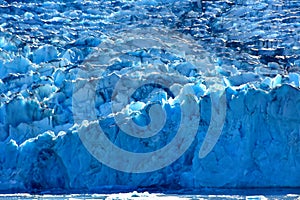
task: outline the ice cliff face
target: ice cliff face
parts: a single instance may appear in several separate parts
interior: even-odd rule
[[[1,192],[44,191],[61,192],[100,192],[108,188],[133,189],[139,188],[174,189],[199,189],[208,187],[227,188],[274,187],[300,187],[300,154],[299,29],[299,3],[295,1],[238,1],[202,2],[201,6],[195,1],[71,1],[53,2],[1,1],[0,14],[0,186]],[[119,157],[112,153],[116,148],[135,154]],[[99,131],[99,126],[108,140],[102,140],[91,134]],[[142,157],[151,152],[158,152],[149,157]],[[104,152],[99,150],[114,145]]]

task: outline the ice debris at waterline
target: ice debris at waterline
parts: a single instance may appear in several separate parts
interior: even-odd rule
[[[0,192],[72,191],[81,192],[100,192],[106,188],[125,190],[138,188],[175,189],[199,189],[209,187],[223,188],[282,187],[300,187],[300,118],[299,67],[300,63],[299,22],[300,4],[296,1],[227,1],[203,1],[201,7],[197,1],[154,0],[128,1],[87,1],[31,2],[25,1],[0,1],[0,149]],[[110,145],[136,156],[150,155],[151,170],[145,159],[140,165],[129,157],[110,157],[111,152],[99,154],[101,147],[106,147],[97,137],[91,138],[84,133],[99,128],[103,131],[102,138],[106,138]],[[133,173],[135,169],[145,169],[146,173]],[[182,142],[175,140],[180,129]],[[144,136],[135,131],[137,126]],[[136,85],[145,80],[147,84]],[[90,150],[91,139],[95,139]],[[87,145],[84,139],[90,139]],[[185,119],[187,123],[180,123]]]

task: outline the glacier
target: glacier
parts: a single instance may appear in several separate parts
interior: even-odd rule
[[[26,192],[33,193],[100,193],[104,191],[130,191],[139,189],[161,191],[214,189],[300,188],[300,63],[299,22],[300,5],[299,1],[262,0],[258,1],[246,0],[206,1],[144,0],[130,1],[120,0],[98,1],[19,1],[0,0],[0,193]],[[152,152],[165,152],[138,163],[132,158],[113,154],[113,148],[123,150],[136,156],[147,155]],[[91,130],[99,131],[99,127],[103,131],[104,143],[98,141],[97,135],[89,135]],[[99,154],[101,147],[105,148],[111,144],[111,151]],[[163,151],[167,145],[172,147],[167,151]],[[143,166],[149,170],[140,172]],[[167,161],[162,167],[160,160]]]

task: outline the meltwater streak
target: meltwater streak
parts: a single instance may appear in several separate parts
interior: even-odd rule
[[[162,70],[164,66],[146,65],[142,65],[130,70],[124,75],[120,79],[115,85],[111,101],[112,103],[112,113],[119,128],[129,135],[139,138],[145,138],[153,136],[159,132],[163,127],[166,120],[166,115],[161,105],[156,104],[151,107],[149,113],[151,119],[150,124],[144,127],[140,127],[125,115],[126,111],[126,107],[129,103],[129,99],[135,90],[146,84],[153,83],[161,85],[167,88],[171,88],[175,84],[180,85],[181,89],[177,94],[175,90],[169,89],[176,95],[176,99],[180,102],[181,112],[181,118],[180,125],[176,134],[170,143],[158,150],[147,153],[135,153],[124,150],[116,146],[106,137],[97,120],[95,109],[95,93],[97,82],[102,78],[95,75],[103,73],[109,65],[113,64],[117,61],[119,56],[127,52],[134,52],[143,49],[158,48],[182,57],[195,66],[199,74],[201,75],[208,85],[211,97],[212,112],[210,125],[202,146],[199,153],[199,158],[204,158],[213,148],[216,144],[221,133],[226,114],[226,102],[222,80],[217,74],[210,58],[211,56],[203,50],[201,46],[197,45],[195,41],[185,35],[162,28],[142,28],[144,29],[125,30],[107,39],[98,46],[98,50],[94,52],[85,60],[83,69],[77,74],[77,79],[74,88],[72,106],[75,122],[82,125],[79,129],[79,135],[84,145],[91,154],[101,162],[114,169],[121,171],[135,173],[141,173],[154,171],[168,166],[182,156],[192,143],[197,133],[200,117],[199,106],[192,87],[192,81],[175,71],[169,70]],[[87,102],[83,106],[79,106],[79,102]]]

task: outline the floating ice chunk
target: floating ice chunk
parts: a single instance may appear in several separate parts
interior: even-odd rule
[[[259,196],[248,196],[247,195],[246,200],[265,200],[269,199],[261,195],[257,195]]]
[[[51,45],[46,45],[37,49],[33,54],[33,62],[38,64],[42,62],[47,62],[57,58],[58,57],[58,53],[57,48]]]

